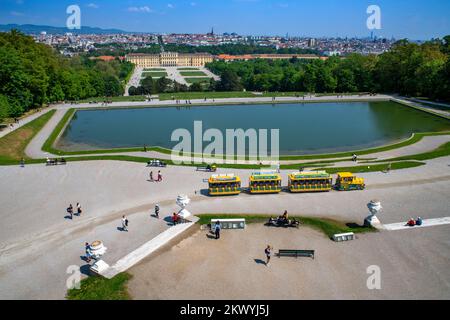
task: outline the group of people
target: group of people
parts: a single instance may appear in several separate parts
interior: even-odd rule
[[[187,104],[192,105],[192,104],[191,100],[185,100],[185,104]],[[176,104],[181,104],[181,100],[176,100]]]
[[[282,214],[284,215],[282,215],[277,218],[279,223],[289,223],[289,216],[287,211],[286,211]]]
[[[71,220],[73,220],[74,210],[74,208],[72,204],[70,204],[66,211],[69,215]],[[76,208],[76,215],[80,217],[82,213],[82,209],[80,203],[77,203]]]
[[[422,226],[423,222],[423,219],[421,217],[417,217],[417,219],[410,218],[407,223],[407,225],[411,227],[418,226]]]
[[[151,171],[149,175],[150,181],[153,182],[162,182],[163,179],[161,171],[158,171],[157,176],[157,180],[155,180],[153,175],[153,171]]]

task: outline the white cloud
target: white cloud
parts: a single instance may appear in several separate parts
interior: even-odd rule
[[[151,7],[145,6],[137,7],[135,6],[133,7],[129,7],[128,10],[130,12],[139,12],[150,13],[154,11],[150,8]]]
[[[168,8],[173,9],[176,7],[174,5],[169,3],[167,6]]]
[[[99,8],[99,5],[98,5],[94,3],[89,3],[87,6],[87,7],[95,9]]]
[[[16,11],[11,11],[10,14],[14,16],[24,16],[24,13]]]

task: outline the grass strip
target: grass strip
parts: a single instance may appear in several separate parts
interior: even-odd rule
[[[387,171],[389,164],[380,164],[360,166],[348,167],[320,168],[316,170],[320,171],[324,170],[331,174],[342,172],[362,173],[373,172],[383,172]],[[407,161],[397,162],[391,163],[391,167],[390,170],[400,170],[409,168],[413,168],[425,165],[425,162]]]
[[[69,300],[132,300],[127,289],[127,283],[133,277],[127,273],[121,273],[111,279],[107,279],[102,277],[92,276],[82,280],[80,289],[72,289],[68,290],[66,298]]]
[[[16,163],[22,159],[30,159],[26,156],[25,151],[26,147],[36,135],[45,125],[51,118],[55,114],[56,110],[51,110],[32,121],[6,135],[0,139],[0,163]]]
[[[201,71],[183,71],[185,72],[180,72],[181,76],[186,77],[206,77],[207,75],[207,74]]]
[[[295,218],[301,222],[301,224],[305,225],[320,231],[328,237],[331,237],[335,234],[346,233],[350,232],[357,233],[376,232],[375,228],[361,226],[355,223],[346,223],[326,218],[307,217],[297,216],[290,216],[290,219]],[[196,215],[199,219],[198,223],[202,225],[210,224],[211,219],[246,219],[247,224],[267,222],[270,217],[275,218],[278,214],[270,215],[242,214],[202,214],[200,215]]]

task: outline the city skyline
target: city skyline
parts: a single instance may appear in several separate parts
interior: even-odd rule
[[[381,8],[382,28],[374,31],[374,36],[390,38],[405,38],[420,40],[442,37],[450,32],[450,23],[446,14],[450,9],[450,3],[438,0],[424,1],[417,0],[411,1],[402,0],[398,1],[377,0],[379,1],[354,0],[343,3],[335,0],[325,0],[320,3],[311,1],[239,0],[209,1],[203,0],[182,1],[178,0],[136,0],[122,1],[82,0],[78,1],[64,0],[56,2],[45,0],[3,0],[0,12],[0,24],[29,24],[59,26],[64,26],[69,15],[65,12],[68,6],[75,4],[81,6],[82,26],[99,27],[105,29],[115,28],[131,32],[166,33],[207,33],[213,28],[217,33],[234,32],[243,35],[280,35],[322,37],[368,37],[372,31],[367,29],[366,22],[369,15],[366,12],[368,6],[374,4]]]

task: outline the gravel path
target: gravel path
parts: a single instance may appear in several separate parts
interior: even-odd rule
[[[450,251],[448,234],[450,227],[444,226],[431,229],[411,230],[360,235],[357,240],[345,243],[334,243],[317,231],[304,227],[298,229],[275,229],[259,225],[249,225],[245,231],[223,231],[221,239],[217,241],[209,238],[206,231],[200,231],[163,252],[150,258],[130,270],[133,277],[128,286],[132,296],[136,299],[236,300],[337,299],[450,299],[450,271],[448,267],[450,260]],[[264,249],[269,243],[276,251],[280,249],[312,249],[316,251],[316,258],[281,258],[273,257],[269,266],[265,265]],[[369,290],[366,283],[369,276],[366,269],[374,264],[381,269],[381,290]]]
[[[164,182],[160,184],[147,181],[150,169],[141,164],[124,162],[100,161],[70,163],[66,166],[48,167],[41,165],[28,165],[24,168],[16,167],[0,167],[2,182],[0,189],[0,203],[2,203],[0,233],[0,298],[51,299],[63,298],[65,292],[66,268],[70,265],[80,265],[84,241],[104,240],[110,251],[106,257],[112,261],[136,248],[153,237],[166,227],[166,223],[149,218],[156,202],[161,205],[161,215],[166,217],[178,209],[174,201],[179,194],[187,194],[192,200],[189,210],[194,213],[254,213],[277,214],[287,209],[292,214],[327,217],[361,223],[367,214],[366,203],[373,198],[381,199],[384,210],[380,217],[383,224],[403,221],[410,217],[419,215],[426,219],[448,216],[450,185],[449,167],[450,157],[432,160],[424,167],[394,171],[389,174],[373,173],[361,174],[367,179],[368,189],[361,192],[335,192],[315,194],[288,194],[251,196],[244,194],[237,197],[213,198],[203,195],[209,174],[196,172],[192,167],[169,167],[162,170]],[[73,221],[65,219],[67,205],[82,203],[85,214]],[[122,214],[127,214],[131,222],[130,236],[117,231]],[[242,177],[245,185],[251,170],[232,170]],[[288,172],[283,172],[284,179]]]

